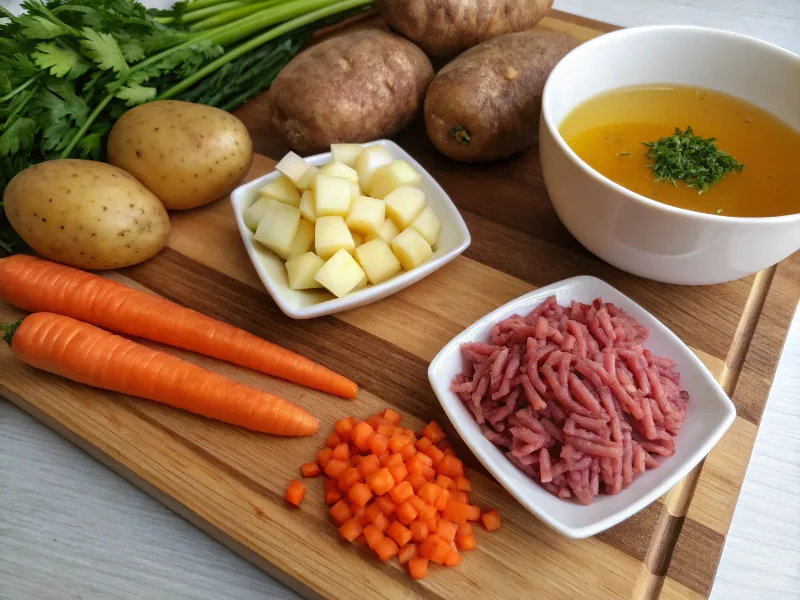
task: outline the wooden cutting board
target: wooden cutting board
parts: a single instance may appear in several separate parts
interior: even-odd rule
[[[800,294],[800,261],[797,256],[748,279],[710,287],[669,286],[624,274],[588,254],[561,226],[545,193],[536,148],[494,165],[457,165],[434,152],[420,122],[395,138],[437,178],[462,211],[474,239],[466,254],[416,285],[376,304],[314,321],[294,321],[281,314],[256,277],[240,239],[227,201],[174,216],[169,247],[151,262],[107,275],[226,321],[303,354],[356,380],[363,387],[357,400],[349,402],[210,359],[169,349],[189,360],[287,398],[321,417],[321,434],[311,439],[281,439],[245,431],[149,402],[85,387],[36,371],[16,361],[5,347],[0,350],[0,393],[60,433],[226,545],[305,596],[340,600],[570,598],[705,598],[709,594],[794,301]],[[339,540],[322,501],[322,480],[311,480],[302,509],[288,508],[282,498],[300,463],[311,460],[336,419],[351,413],[363,417],[390,406],[402,412],[415,428],[432,418],[448,424],[427,382],[427,363],[450,338],[491,309],[540,286],[581,273],[601,277],[654,313],[693,348],[734,399],[740,416],[700,468],[663,498],[624,523],[594,538],[575,542],[550,531],[518,505],[478,464],[461,444],[459,451],[473,472],[477,503],[500,508],[505,526],[493,535],[478,531],[478,549],[466,554],[460,568],[434,570],[426,580],[413,581],[395,564],[381,564],[366,552]],[[276,159],[285,151],[270,130],[266,97],[260,96],[238,111],[253,135],[257,151]],[[541,24],[587,39],[614,27],[555,12]],[[270,171],[275,161],[257,155],[250,178]],[[9,322],[24,314],[0,302],[0,321]]]

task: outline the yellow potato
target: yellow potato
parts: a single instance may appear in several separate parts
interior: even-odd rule
[[[120,268],[141,262],[155,255],[166,245],[170,230],[170,222],[164,207],[157,197],[132,176],[119,168],[103,163],[84,160],[66,159],[45,162],[32,166],[15,176],[8,185],[3,196],[5,211],[10,223],[28,245],[45,258],[79,268],[93,270]]]
[[[107,152],[109,162],[131,173],[159,198],[168,210],[189,209],[207,204],[229,193],[239,184],[249,170],[253,157],[252,142],[243,123],[231,114],[213,107],[178,101],[168,100],[148,103],[129,110],[115,124],[109,136]]]

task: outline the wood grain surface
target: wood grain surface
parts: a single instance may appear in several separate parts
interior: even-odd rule
[[[704,597],[708,595],[793,305],[785,299],[800,296],[800,269],[796,256],[754,277],[713,287],[669,286],[624,274],[587,253],[561,226],[547,198],[535,148],[502,163],[482,166],[456,164],[435,153],[419,122],[395,138],[436,177],[460,208],[474,239],[466,254],[421,282],[381,302],[335,316],[300,322],[283,316],[261,286],[246,255],[227,201],[173,216],[173,232],[168,248],[153,260],[109,276],[226,321],[311,358],[356,380],[363,388],[356,402],[344,401],[207,358],[171,350],[182,357],[298,403],[320,416],[322,436],[345,414],[364,416],[391,405],[402,412],[415,427],[432,418],[447,422],[426,380],[427,361],[456,333],[493,308],[532,289],[579,273],[599,276],[642,304],[688,343],[734,398],[740,413],[733,427],[697,470],[669,494],[624,523],[592,539],[576,541],[556,535],[527,513],[459,447],[468,465],[477,468],[473,476],[478,503],[499,507],[506,525],[492,536],[478,532],[479,549],[466,555],[463,565],[414,582],[396,565],[384,565],[338,539],[321,500],[321,481],[313,481],[301,510],[287,509],[281,495],[299,465],[313,457],[319,439],[281,439],[241,430],[152,403],[83,387],[18,364],[7,350],[0,351],[0,393],[64,435],[183,516],[305,596],[337,599],[595,597],[611,598]],[[262,96],[239,110],[260,152],[275,159],[284,151],[270,130],[267,98]],[[542,23],[586,39],[601,32],[593,21],[571,22],[556,14]],[[275,161],[257,156],[250,177],[270,171]],[[0,320],[9,321],[23,314],[0,303]]]

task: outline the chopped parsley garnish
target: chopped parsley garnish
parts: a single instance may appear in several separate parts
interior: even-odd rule
[[[744,164],[737,162],[735,158],[717,147],[715,138],[704,138],[694,135],[692,128],[688,125],[685,132],[676,127],[674,135],[662,138],[654,142],[642,142],[648,148],[647,157],[653,161],[652,168],[656,181],[671,181],[677,188],[677,181],[682,180],[687,187],[699,189],[699,194],[707,191],[711,185],[718,183],[732,171],[742,172]]]

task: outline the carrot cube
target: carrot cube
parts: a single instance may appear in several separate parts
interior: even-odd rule
[[[407,461],[415,455],[417,454],[417,450],[414,444],[408,444],[402,448],[399,452],[400,456],[402,457],[404,461]]]
[[[378,543],[385,538],[384,534],[375,524],[370,524],[365,527],[363,531],[368,545],[374,551]]]
[[[428,481],[434,481],[436,476],[436,472],[434,468],[432,467],[424,467],[422,473],[423,477]]]
[[[387,444],[389,438],[394,434],[396,427],[392,423],[386,422],[387,423],[382,423],[377,427],[376,431],[387,438]]]
[[[366,539],[363,533],[363,532],[356,538],[355,543],[356,543],[360,546],[366,548],[368,547]]]
[[[414,491],[411,485],[408,481],[402,481],[391,490],[389,494],[394,502],[398,504],[402,503],[414,495]]]
[[[377,429],[379,425],[387,422],[383,417],[383,413],[379,413],[371,416],[364,421],[369,424],[373,429]]]
[[[378,527],[381,531],[385,533],[388,529],[390,525],[390,521],[388,517],[381,512],[375,517],[372,523]]]
[[[390,408],[387,408],[383,414],[383,418],[387,421],[396,425],[402,421],[402,416],[397,412]]]
[[[358,467],[360,472],[362,476],[366,477],[380,469],[380,460],[376,454],[371,454],[366,456],[362,457]]]
[[[288,502],[298,507],[304,497],[306,489],[304,484],[297,480],[292,480],[289,484],[286,491],[285,498]]]
[[[412,443],[410,437],[403,435],[398,435],[395,433],[389,440],[389,447],[390,451],[394,453],[398,453],[402,448]]]
[[[327,447],[320,450],[317,454],[317,461],[323,470],[327,466],[328,462],[332,459],[333,450]]]
[[[302,477],[315,477],[320,475],[321,471],[319,466],[316,462],[312,462],[301,465],[300,470]]]
[[[397,517],[400,522],[406,525],[408,525],[416,519],[419,513],[412,503],[413,497],[400,504],[396,510]]]
[[[332,458],[328,463],[325,468],[325,472],[328,477],[332,478],[336,478],[343,472],[350,467],[349,461],[335,458]]]
[[[437,497],[434,503],[434,507],[439,511],[444,511],[451,496],[450,490],[443,489]]]
[[[442,490],[438,485],[434,483],[429,482],[422,486],[422,487],[417,494],[424,502],[432,506],[433,506],[438,496]]]
[[[378,515],[382,515],[383,514],[378,505],[374,501],[365,507],[365,518],[371,523],[373,523]]]
[[[429,533],[427,523],[424,521],[415,521],[410,524],[410,529],[412,536],[412,540],[419,542],[423,541],[427,537]]]
[[[466,523],[459,524],[456,536],[473,535],[473,529],[471,523],[465,522]]]
[[[335,430],[338,434],[341,441],[349,442],[352,438],[351,437],[352,430],[356,424],[356,420],[351,416],[338,421],[334,424]]]
[[[412,473],[407,476],[406,480],[411,486],[414,492],[416,492],[426,483],[426,479],[419,473]]]
[[[419,514],[421,519],[427,520],[433,518],[437,511],[433,506],[429,505],[423,500],[418,496],[413,496],[410,500],[415,508]]]
[[[437,447],[432,444],[425,452],[426,455],[430,457],[435,465],[444,458],[444,452]]]
[[[333,458],[343,460],[349,460],[351,454],[350,449],[348,444],[343,442],[337,445],[333,450]]]
[[[338,487],[337,481],[334,479],[325,479],[325,503],[329,505],[335,504],[337,502],[342,498],[341,492]]]
[[[422,436],[429,439],[434,445],[440,442],[446,437],[444,432],[438,423],[434,421],[432,421],[425,426],[421,432]]]
[[[376,545],[375,551],[381,561],[385,563],[398,553],[399,549],[396,543],[390,538],[386,537]]]
[[[401,455],[396,453],[391,453],[382,464],[382,466],[389,468],[400,465],[404,465],[404,461]]]
[[[453,550],[449,550],[445,557],[443,562],[444,566],[454,566],[458,565],[461,561],[460,555],[457,551]]]
[[[361,473],[357,468],[350,466],[343,471],[337,478],[337,483],[341,491],[347,491],[356,483],[363,480]]]
[[[445,475],[439,474],[434,482],[438,485],[444,489],[450,489],[455,490],[456,488],[455,481],[449,477]]]
[[[389,467],[389,471],[393,479],[395,485],[400,483],[406,479],[408,472],[404,464],[401,464]]]
[[[367,476],[366,481],[369,487],[376,495],[380,496],[390,491],[395,485],[395,484],[390,471],[386,468],[382,468],[377,471]]]
[[[351,466],[358,468],[363,457],[362,456],[357,454],[353,455],[351,450],[351,454],[350,461]]]
[[[374,454],[379,454],[386,451],[389,446],[389,439],[384,435],[378,432],[377,432],[370,438],[370,451]]]
[[[341,525],[353,517],[353,513],[348,502],[341,500],[332,506],[329,512],[339,526]]]
[[[476,540],[473,534],[467,534],[469,535],[457,536],[456,541],[458,548],[462,551],[466,551],[474,549],[476,546]]]
[[[454,456],[444,456],[441,460],[437,462],[435,460],[435,466],[437,473],[446,475],[452,478],[456,477],[464,473],[462,461]]]
[[[456,457],[457,455],[454,449],[450,447],[446,448],[442,448],[445,456]]]
[[[366,506],[362,506],[352,502],[351,506],[354,516],[358,518],[362,526],[365,527],[372,522],[367,518],[366,513]]]
[[[378,454],[379,462],[380,462],[380,466],[387,466],[384,464],[388,459],[390,455],[390,454],[387,446],[387,450]]]
[[[394,514],[397,508],[397,503],[390,497],[391,491],[389,495],[379,496],[374,502],[380,509],[382,513],[389,517]]]
[[[443,518],[449,521],[451,521],[460,525],[467,522],[470,510],[470,506],[451,497],[448,501],[443,511]]]
[[[411,560],[417,557],[418,553],[418,548],[417,544],[406,544],[399,549],[398,555],[398,559],[401,565],[406,565]]]
[[[424,452],[433,445],[431,441],[427,437],[423,437],[418,439],[415,446],[419,452]]]
[[[432,561],[438,564],[442,564],[447,553],[450,549],[448,543],[436,534],[430,534],[420,545],[418,551],[419,555]]]
[[[339,534],[345,539],[352,542],[358,538],[363,533],[363,528],[357,517],[352,517],[339,527]]]
[[[494,531],[500,528],[500,514],[495,508],[486,512],[481,515],[481,520],[483,524],[487,531]]]
[[[453,496],[458,500],[468,505],[470,501],[468,492],[462,491],[457,491]]]
[[[458,527],[455,523],[441,518],[437,529],[436,534],[443,539],[448,542],[455,540],[456,535]]]
[[[469,505],[467,515],[467,521],[477,521],[480,519],[481,515],[480,507],[473,505]]]
[[[363,421],[356,424],[352,431],[352,439],[355,444],[362,452],[366,452],[370,450],[370,441],[375,432],[373,427],[368,423]]]
[[[350,487],[347,494],[350,501],[360,506],[364,506],[371,498],[373,494],[369,486],[365,483],[361,483],[359,482]]]
[[[326,446],[333,449],[337,446],[343,442],[339,434],[335,431],[328,436],[326,443]]]
[[[412,534],[410,530],[398,521],[394,521],[389,527],[387,532],[389,536],[396,541],[399,546],[404,546],[412,539]]]
[[[420,579],[425,577],[427,573],[428,567],[428,558],[417,557],[410,560],[408,564],[409,570],[410,575],[415,579]]]

